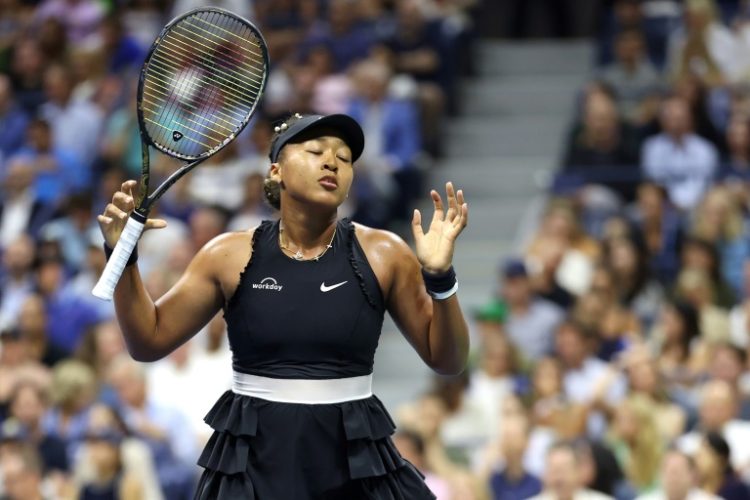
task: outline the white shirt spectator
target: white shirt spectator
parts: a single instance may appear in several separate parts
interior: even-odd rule
[[[718,154],[716,148],[709,142],[696,134],[690,133],[684,136],[682,143],[678,144],[669,136],[662,133],[646,140],[642,152],[643,170],[647,177],[661,183],[666,186],[671,201],[681,209],[690,209],[695,207],[712,181],[718,161]]]
[[[586,489],[582,489],[575,492],[572,497],[572,500],[613,500],[613,497],[593,490]],[[552,493],[546,492],[540,494],[530,498],[529,500],[558,500],[557,496]]]
[[[721,498],[699,489],[693,488],[684,498],[684,500],[719,500]],[[663,491],[658,491],[636,497],[636,500],[670,500]]]
[[[730,342],[736,346],[742,348],[748,347],[748,342],[750,339],[750,333],[747,328],[748,320],[746,309],[746,305],[744,303],[740,303],[732,308],[729,315],[730,331]]]
[[[71,100],[65,108],[51,102],[45,103],[41,109],[41,116],[51,124],[54,146],[75,153],[80,161],[87,167],[91,166],[99,150],[99,138],[104,126],[104,116],[100,109],[89,102]]]
[[[621,374],[612,370],[608,364],[598,358],[590,357],[584,361],[579,369],[570,369],[566,371],[563,380],[563,387],[566,395],[570,401],[578,403],[588,403],[600,389],[604,387],[604,399],[611,404],[618,403],[627,393],[627,383]],[[587,426],[588,434],[593,437],[601,437],[607,429],[607,423],[605,417],[600,412],[594,412],[589,415]]]
[[[729,445],[731,452],[731,462],[733,467],[742,475],[750,466],[750,436],[750,422],[739,420],[733,420],[726,423],[722,431],[722,435]],[[684,453],[692,455],[696,452],[700,445],[702,437],[701,432],[693,431],[684,435],[677,440],[677,447]]]
[[[564,313],[559,307],[548,301],[540,299],[536,299],[531,302],[525,315],[509,314],[506,324],[506,329],[511,340],[527,360],[536,360],[550,353],[553,347],[554,331],[564,318]]]

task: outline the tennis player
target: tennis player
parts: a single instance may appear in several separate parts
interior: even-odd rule
[[[427,233],[423,232],[419,210],[413,213],[416,254],[396,235],[338,219],[337,210],[347,196],[365,140],[358,122],[345,115],[296,115],[276,128],[270,154],[271,165],[266,182],[266,197],[281,212],[279,221],[266,221],[250,231],[222,234],[199,251],[175,286],[156,302],[149,297],[135,265],[128,265],[114,293],[116,311],[130,354],[139,361],[159,360],[199,331],[222,308],[233,353],[233,389],[223,394],[204,420],[215,430],[197,463],[205,468],[195,496],[200,499],[306,500],[323,499],[421,500],[434,498],[417,470],[400,456],[390,439],[395,427],[384,406],[371,391],[373,361],[386,309],[425,362],[438,373],[455,374],[464,370],[468,349],[467,327],[456,295],[457,281],[451,265],[455,241],[467,223],[468,207],[461,192],[446,184],[447,210],[438,192],[431,192],[435,212]],[[113,248],[133,206],[134,181],[127,181],[98,219],[107,245]],[[163,220],[150,220],[146,228],[164,227]]]

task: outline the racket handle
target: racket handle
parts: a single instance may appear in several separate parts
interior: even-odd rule
[[[99,280],[93,289],[92,294],[97,297],[104,300],[112,300],[114,290],[133,251],[143,231],[145,223],[145,218],[134,212],[133,212],[129,218]]]

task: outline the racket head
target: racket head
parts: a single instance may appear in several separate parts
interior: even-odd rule
[[[137,98],[137,115],[143,141],[170,156],[186,161],[199,161],[212,155],[231,142],[248,123],[256,108],[264,91],[268,73],[269,61],[266,43],[260,31],[249,21],[223,9],[210,7],[192,10],[170,21],[154,41],[141,70]]]

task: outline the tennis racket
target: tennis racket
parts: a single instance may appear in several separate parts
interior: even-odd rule
[[[135,246],[143,231],[151,206],[177,181],[203,161],[227,145],[248,123],[265,88],[269,63],[266,43],[258,29],[250,22],[227,11],[216,8],[201,8],[186,13],[167,24],[154,42],[141,70],[137,98],[137,111],[142,147],[142,170],[136,203],[100,279],[92,291],[94,296],[107,300],[112,300],[114,289]],[[150,145],[170,156],[186,162],[173,172],[149,196],[149,149]]]

